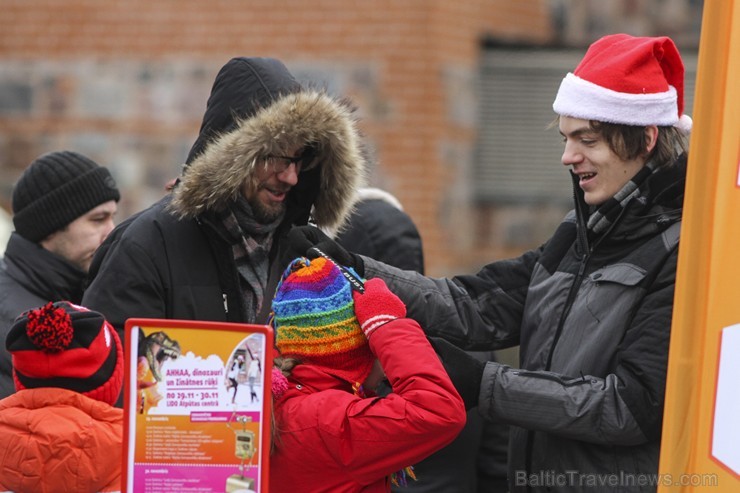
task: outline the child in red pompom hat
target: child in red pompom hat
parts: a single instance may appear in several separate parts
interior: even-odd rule
[[[12,356],[14,380],[17,392],[0,401],[0,487],[16,493],[120,491],[123,409],[112,407],[121,391],[123,376],[123,350],[117,333],[101,314],[62,300],[27,312],[17,318],[6,339],[6,348]],[[29,463],[39,467],[28,468]]]

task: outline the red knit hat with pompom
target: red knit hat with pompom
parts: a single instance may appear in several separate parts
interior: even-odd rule
[[[16,390],[44,387],[57,387],[75,391],[94,399],[114,405],[120,393],[123,377],[123,350],[117,333],[101,314],[65,301],[53,303],[49,302],[45,306],[25,312],[16,319],[6,338],[6,348],[12,356],[13,372]]]

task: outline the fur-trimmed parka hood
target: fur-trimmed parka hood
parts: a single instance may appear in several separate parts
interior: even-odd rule
[[[284,155],[289,148],[311,145],[316,151],[319,167],[299,174],[299,183],[289,192],[287,200],[289,219],[304,224],[310,213],[317,226],[338,227],[350,212],[356,190],[364,183],[366,166],[359,130],[350,105],[321,91],[301,88],[282,63],[272,59],[236,58],[227,63],[216,78],[199,136],[191,151],[179,183],[173,191],[171,210],[181,218],[196,217],[208,211],[220,211],[237,198],[243,184],[269,154]]]

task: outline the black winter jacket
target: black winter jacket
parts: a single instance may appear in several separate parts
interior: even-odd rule
[[[345,226],[335,237],[336,241],[354,253],[371,257],[382,262],[404,270],[412,270],[424,274],[424,262],[422,241],[416,226],[411,218],[402,208],[401,203],[391,194],[378,188],[363,188],[358,193],[354,209]]]
[[[38,244],[27,240],[13,231],[7,245],[4,259],[0,265],[0,399],[16,392],[12,377],[12,363],[11,358],[5,347],[5,339],[17,316],[26,311],[43,305],[50,301],[66,300],[75,303],[80,303],[86,274],[62,258],[43,248]]]

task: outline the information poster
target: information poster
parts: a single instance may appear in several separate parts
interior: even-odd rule
[[[212,492],[253,493],[267,491],[270,421],[271,373],[273,338],[269,326],[208,322],[146,319],[131,319],[126,322],[125,407],[123,491],[142,493]]]

